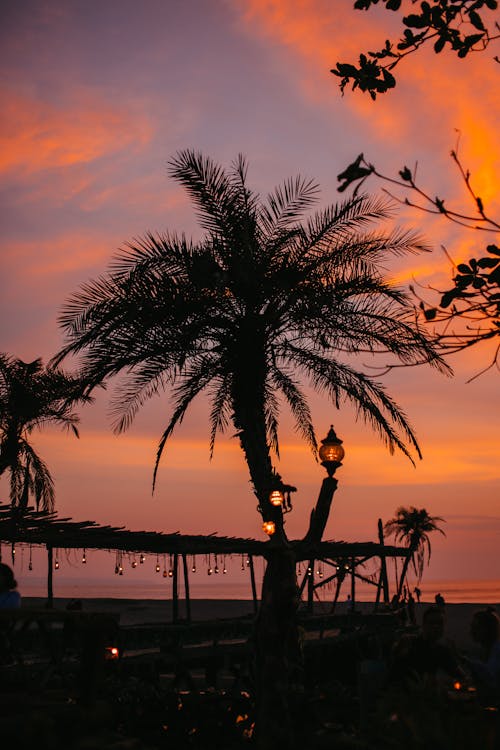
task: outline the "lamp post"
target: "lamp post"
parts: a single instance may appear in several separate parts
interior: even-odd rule
[[[321,541],[328,518],[333,497],[338,485],[337,479],[333,476],[338,468],[342,465],[342,460],[345,455],[345,451],[342,445],[342,440],[338,438],[332,425],[327,435],[321,442],[321,445],[318,451],[321,465],[326,469],[328,476],[324,478],[315,508],[311,511],[310,523],[308,531],[305,537],[304,541],[316,544]]]

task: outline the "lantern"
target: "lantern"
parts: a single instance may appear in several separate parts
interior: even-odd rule
[[[321,441],[322,445],[319,449],[319,458],[321,459],[321,463],[325,468],[329,477],[332,477],[336,470],[341,464],[342,459],[344,458],[345,452],[342,446],[342,441],[337,436],[332,425],[326,437],[326,438]]]
[[[284,498],[283,494],[279,489],[275,489],[270,492],[269,499],[270,503],[274,506],[280,506],[283,504]]]
[[[274,521],[264,521],[262,527],[264,532],[270,536],[272,536],[275,532],[275,525]]]

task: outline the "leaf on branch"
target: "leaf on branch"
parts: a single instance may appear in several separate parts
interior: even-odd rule
[[[429,24],[430,18],[428,19],[420,15],[415,14],[411,14],[403,18],[403,22],[406,26],[416,28],[426,28]]]
[[[482,31],[486,31],[482,20],[480,16],[475,10],[471,10],[469,13],[469,19],[472,25],[476,27],[478,29]]]
[[[437,314],[437,309],[435,308],[429,308],[427,309],[423,309],[424,316],[427,321],[431,321],[435,319]]]
[[[354,162],[349,165],[344,171],[337,176],[337,180],[342,183],[338,188],[338,192],[342,192],[354,182],[359,180],[371,174],[374,170],[373,166],[365,167],[360,166],[363,159],[363,153],[361,153]]]
[[[493,244],[491,244],[487,246],[486,250],[491,254],[497,255],[500,256],[500,248],[497,246]]]
[[[400,171],[399,172],[401,179],[405,181],[412,182],[412,174],[410,169],[406,166],[404,166],[404,168]]]
[[[448,307],[454,299],[460,296],[460,290],[455,288],[443,294],[440,304],[441,307],[444,308]]]

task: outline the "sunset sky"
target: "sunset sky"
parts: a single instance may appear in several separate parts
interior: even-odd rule
[[[56,319],[65,300],[85,281],[104,272],[114,252],[128,240],[150,231],[172,230],[201,236],[187,196],[167,176],[166,161],[180,149],[194,147],[227,166],[240,151],[249,159],[249,183],[264,195],[284,179],[299,173],[321,183],[321,205],[339,201],[336,175],[361,152],[388,173],[418,161],[420,180],[431,192],[465,207],[468,201],[449,156],[460,130],[460,153],[490,214],[500,215],[496,176],[500,173],[498,67],[491,59],[499,49],[459,61],[450,54],[422,53],[402,63],[396,90],[374,102],[358,92],[340,95],[337,80],[328,71],[339,61],[354,61],[358,52],[377,48],[396,31],[395,17],[380,7],[368,13],[354,12],[351,0],[167,0],[27,0],[3,5],[0,29],[2,113],[0,119],[1,226],[0,350],[29,361],[41,356],[47,361],[63,344]],[[366,541],[375,538],[377,518],[390,519],[398,505],[414,504],[446,519],[446,538],[434,539],[431,578],[499,578],[500,492],[498,370],[491,370],[468,384],[467,380],[490,362],[494,348],[483,346],[449,360],[455,371],[453,379],[422,368],[392,371],[384,380],[415,428],[425,458],[415,468],[401,455],[392,456],[348,406],[337,411],[318,396],[310,396],[319,439],[333,422],[347,452],[325,538]],[[155,496],[150,495],[156,443],[169,417],[168,395],[150,402],[127,433],[113,436],[107,412],[108,395],[101,392],[81,416],[81,439],[48,430],[33,438],[56,478],[57,508],[61,514],[134,528],[263,537],[244,462],[231,432],[219,438],[213,461],[208,460],[208,406],[197,401],[164,455]],[[452,271],[440,247],[444,245],[457,262],[483,250],[485,237],[453,229],[444,219],[424,222],[422,214],[400,211],[396,221],[423,230],[435,252],[397,262],[387,273],[399,282],[447,287]],[[290,537],[302,536],[324,472],[294,433],[290,416],[283,411],[280,474],[299,489],[286,527]],[[8,498],[7,482],[0,484],[4,500]]]

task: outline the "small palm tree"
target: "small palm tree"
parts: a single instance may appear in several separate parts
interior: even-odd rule
[[[295,416],[296,429],[315,453],[316,437],[301,380],[308,382],[336,405],[348,400],[388,444],[409,456],[421,454],[414,434],[405,416],[380,383],[348,361],[359,354],[392,353],[403,365],[424,362],[445,369],[430,340],[415,324],[412,306],[405,293],[384,279],[380,268],[389,257],[422,249],[418,236],[398,230],[385,234],[373,231],[369,225],[389,216],[386,203],[363,196],[323,209],[304,221],[303,214],[317,199],[318,185],[300,177],[287,181],[263,200],[247,186],[246,163],[240,156],[228,172],[200,154],[186,149],[169,162],[170,174],[187,189],[196,207],[205,235],[195,243],[173,233],[150,235],[132,243],[115,258],[108,274],[88,283],[70,299],[60,318],[68,342],[54,361],[58,363],[69,354],[83,354],[83,371],[91,387],[122,374],[112,406],[116,431],[127,429],[141,405],[154,394],[168,389],[173,399],[171,415],[159,443],[152,487],[164,447],[195,397],[205,391],[211,400],[210,448],[213,452],[216,434],[232,424],[240,441],[263,519],[274,521],[276,530],[264,580],[261,615],[266,664],[271,665],[261,681],[270,698],[268,716],[278,717],[283,730],[287,718],[271,704],[287,679],[276,665],[286,670],[286,628],[290,628],[296,599],[295,563],[284,532],[282,509],[271,504],[268,496],[278,480],[271,457],[279,454],[278,427],[280,396]],[[285,742],[271,732],[269,741]]]
[[[56,368],[44,368],[39,358],[29,364],[0,352],[0,475],[8,470],[10,474],[10,498],[12,506],[24,510],[27,506],[31,494],[34,498],[37,509],[52,510],[54,503],[54,483],[48,468],[29,441],[32,432],[51,424],[59,425],[72,430],[78,436],[77,426],[78,418],[73,409],[74,403],[90,400],[82,392],[82,383],[78,378],[71,376]]]
[[[412,563],[419,583],[422,577],[426,559],[428,565],[431,557],[431,546],[429,534],[436,531],[445,536],[445,532],[438,526],[438,522],[444,522],[443,518],[429,515],[425,508],[421,509],[412,506],[408,507],[400,506],[396,511],[396,516],[385,523],[385,530],[388,535],[393,535],[396,541],[406,543],[408,550],[408,555],[405,559],[400,577],[397,595],[400,598],[410,562]]]

